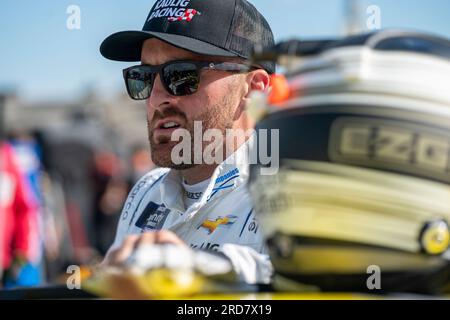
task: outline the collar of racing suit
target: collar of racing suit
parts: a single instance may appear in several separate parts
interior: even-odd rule
[[[171,208],[181,212],[185,212],[186,218],[190,218],[202,207],[206,204],[214,202],[221,198],[232,191],[247,183],[249,172],[249,152],[254,139],[251,138],[243,144],[231,155],[216,168],[205,191],[198,201],[189,207],[187,211],[183,200],[183,195],[182,178],[180,172],[172,169],[162,178],[160,190],[161,190],[161,197],[164,204],[171,203]]]

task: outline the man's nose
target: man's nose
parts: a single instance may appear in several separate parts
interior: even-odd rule
[[[149,97],[146,102],[148,110],[151,113],[158,109],[161,111],[166,107],[176,104],[177,98],[171,94],[167,91],[162,83],[159,75],[157,75],[154,81],[151,93]]]

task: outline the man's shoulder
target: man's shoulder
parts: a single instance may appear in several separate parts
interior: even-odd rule
[[[141,178],[139,181],[145,179],[149,180],[156,179],[157,179],[169,172],[171,170],[168,168],[155,168],[150,171],[142,177]]]
[[[140,178],[133,188],[132,191],[138,189],[143,189],[151,187],[170,171],[170,169],[168,168],[155,168]]]
[[[133,187],[128,195],[127,199],[125,203],[122,211],[121,222],[122,222],[130,218],[133,219],[135,210],[139,205],[145,196],[153,187],[157,185],[160,180],[170,171],[170,169],[164,168],[157,168],[152,170],[139,179],[137,183]]]
[[[126,205],[129,205],[129,203],[135,201],[136,198],[140,198],[139,194],[146,193],[150,187],[151,188],[157,184],[171,169],[165,168],[157,168],[152,170],[140,178],[135,184],[129,193]]]

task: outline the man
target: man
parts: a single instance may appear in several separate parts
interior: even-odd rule
[[[240,279],[249,283],[269,283],[272,267],[264,249],[264,245],[246,188],[249,163],[245,161],[249,135],[235,144],[224,138],[215,154],[229,155],[230,148],[233,153],[224,162],[194,161],[174,162],[173,152],[179,142],[170,139],[183,129],[194,137],[199,126],[193,121],[200,121],[201,133],[213,128],[224,135],[227,130],[244,131],[253,128],[254,124],[247,114],[246,103],[252,90],[268,91],[271,75],[276,67],[271,62],[249,67],[248,60],[254,46],[273,46],[273,34],[266,20],[247,0],[158,0],[151,10],[142,31],[127,31],[113,34],[103,42],[100,49],[103,56],[109,59],[123,61],[142,61],[140,65],[123,70],[128,92],[133,99],[146,101],[148,126],[152,160],[160,169],[153,170],[141,179],[132,190],[124,206],[115,241],[105,260],[108,264],[121,264],[138,248],[151,244],[171,244],[218,251],[228,258]],[[190,143],[191,151],[184,151],[183,155],[203,158],[202,152],[210,143],[202,142],[200,148],[193,138]]]

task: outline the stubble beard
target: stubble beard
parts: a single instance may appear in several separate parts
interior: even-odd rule
[[[176,164],[172,161],[171,152],[174,146],[179,142],[170,140],[170,138],[160,139],[157,143],[154,139],[149,120],[147,118],[147,125],[152,161],[159,167],[170,168],[176,170],[187,170],[202,164],[193,164],[194,157],[194,153],[196,149],[194,145],[194,121],[202,121],[202,136],[207,129],[216,129],[220,130],[224,138],[227,129],[233,129],[233,117],[234,109],[232,106],[232,102],[233,98],[229,95],[225,95],[220,103],[216,104],[194,119],[187,119],[186,115],[182,111],[175,107],[166,109],[170,112],[168,113],[165,112],[164,117],[173,115],[177,115],[184,118],[186,125],[185,129],[190,133],[191,141],[191,163]],[[204,150],[206,146],[212,142],[202,140],[202,150]]]

